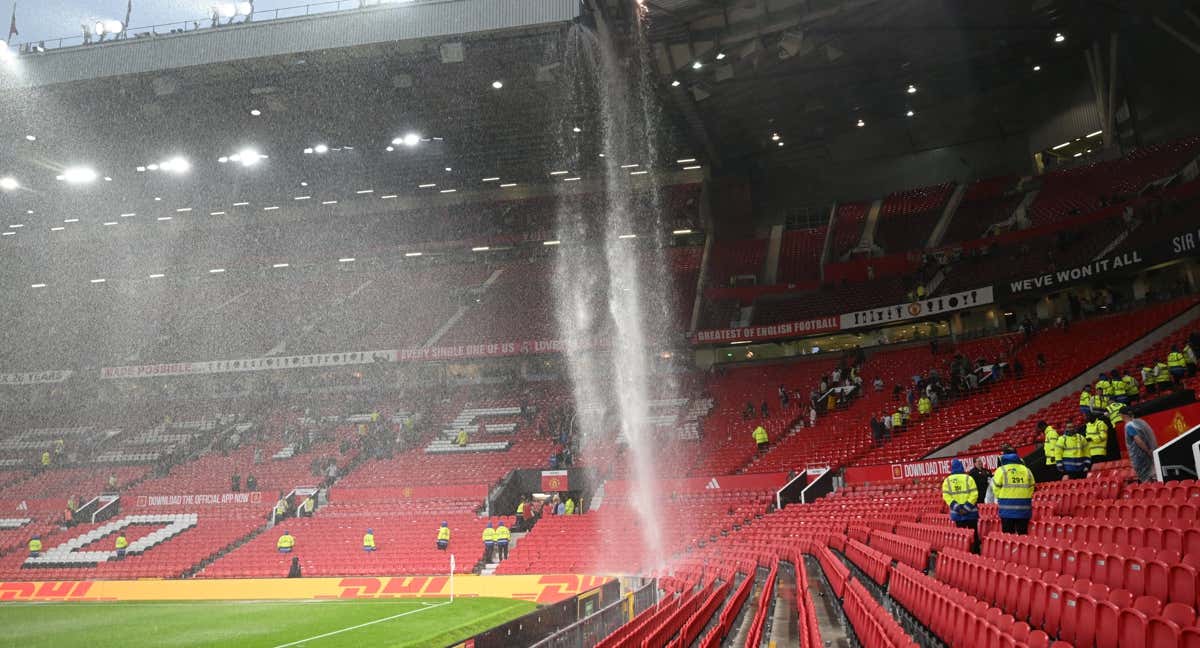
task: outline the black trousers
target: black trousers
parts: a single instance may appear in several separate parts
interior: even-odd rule
[[[496,546],[498,553],[498,560],[506,560],[508,557],[508,553],[509,545],[506,541],[505,543],[497,543]]]
[[[954,525],[958,528],[966,528],[971,529],[975,532],[973,538],[970,551],[973,553],[979,553],[978,520],[970,520],[968,521],[956,521]]]
[[[1002,532],[1020,535],[1026,535],[1028,530],[1029,519],[1019,519],[1001,518]]]

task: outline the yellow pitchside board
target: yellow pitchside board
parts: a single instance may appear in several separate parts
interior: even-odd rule
[[[448,576],[409,576],[405,577],[368,577],[269,579],[112,580],[42,581],[0,581],[0,606],[6,601],[135,601],[180,600],[270,600],[371,599],[433,597],[450,597],[450,580]],[[545,604],[558,602],[604,585],[613,577],[565,574],[561,575],[517,575],[499,576],[455,575],[453,585],[455,597],[487,597],[519,599]]]

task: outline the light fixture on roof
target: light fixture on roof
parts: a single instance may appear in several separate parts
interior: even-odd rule
[[[857,120],[856,125],[857,127],[861,128],[865,126],[865,121],[861,118]]]
[[[43,283],[33,283],[35,284],[31,284],[31,288],[42,288],[46,287],[47,284]]]
[[[1083,154],[1083,152],[1078,152],[1074,154],[1073,157],[1077,158],[1082,156]]]
[[[317,154],[322,154],[327,153],[329,149],[328,145],[324,144],[318,144],[313,147],[313,151]]]
[[[9,226],[10,229],[18,229],[24,227],[24,223],[17,223]]]
[[[17,234],[15,233],[17,232],[10,231],[7,231],[0,233],[0,236],[9,236]]]
[[[1097,130],[1092,132],[1085,136],[1088,138],[1092,138],[1100,136],[1103,132],[1102,128],[1101,130]]]
[[[390,142],[394,145],[402,145],[410,147],[416,147],[421,141],[420,135],[414,132],[409,132],[402,136],[394,139]]]
[[[553,246],[560,245],[561,241],[559,240],[548,240],[543,242],[544,247],[545,246]]]
[[[101,223],[104,226],[114,226],[118,224],[118,222],[114,221],[109,221]]]
[[[157,278],[161,278],[165,277],[165,274],[161,273],[154,273],[149,275],[149,278],[153,279]]]
[[[703,65],[701,61],[697,60],[698,61],[693,62],[692,67],[693,70],[698,70],[702,69]]]
[[[1070,145],[1070,142],[1066,142],[1059,144],[1052,147],[1051,150],[1059,150],[1066,147]]]
[[[777,132],[773,132],[771,136],[771,140],[774,141],[780,141],[781,137]]]
[[[182,213],[191,212],[193,208],[187,207],[184,208],[178,208],[177,207],[176,212]]]
[[[1034,72],[1038,72],[1042,69],[1040,65],[1036,64],[1032,68]]]
[[[498,90],[502,88],[503,88],[504,83],[500,80],[496,80],[491,83],[492,88]]]
[[[444,169],[446,172],[450,172],[453,170],[452,167],[444,167]]]
[[[912,109],[908,109],[906,113],[906,117],[912,117],[916,114],[915,113]]]
[[[0,190],[11,191],[18,189],[20,186],[19,182],[14,178],[10,176],[6,176],[1,178],[0,179]]]
[[[499,185],[502,188],[509,188],[516,187],[518,183],[503,183]]]
[[[492,182],[499,181],[500,177],[485,177],[487,178],[482,178],[481,182]]]
[[[98,176],[97,172],[93,168],[80,166],[78,167],[69,167],[57,178],[72,184],[84,184],[94,182]]]
[[[777,143],[778,148],[779,147],[784,147],[785,143],[782,141],[781,141]]]
[[[675,161],[679,164],[684,164],[691,163],[696,161],[696,158],[685,158],[681,159],[677,159],[679,160]]]
[[[306,181],[301,181],[300,184],[300,186],[305,187],[307,187],[309,183]]]
[[[272,268],[285,268],[289,267],[289,263],[276,263],[272,265]]]
[[[105,175],[103,179],[107,182],[111,182],[113,180],[112,177],[106,176]]]
[[[252,109],[249,111],[251,116],[257,116],[255,117],[262,115],[261,110],[257,109]]]
[[[716,60],[722,60],[727,56],[722,52],[718,52],[715,57]]]
[[[136,216],[136,213],[131,212],[129,213],[121,213],[119,216],[122,218],[127,218]]]
[[[79,218],[67,218],[69,219],[64,219],[63,223],[72,223],[79,222]]]
[[[906,92],[909,94],[916,94],[918,90],[917,86],[915,86],[915,84],[910,83],[907,87]]]
[[[246,148],[233,155],[228,158],[232,161],[239,162],[244,166],[249,167],[257,164],[268,156],[263,155],[253,148]]]
[[[155,219],[158,221],[168,221],[172,220],[172,216],[162,216]]]
[[[331,205],[336,204],[339,202],[336,200],[328,200],[320,202],[323,205]]]
[[[458,190],[456,189],[443,189],[438,191],[440,193],[446,194],[450,193],[454,193]]]
[[[37,140],[36,136],[31,134],[29,134],[25,136],[25,140],[32,142]]]
[[[356,259],[353,257],[342,257],[344,258],[339,258],[339,263],[345,263],[354,262]]]
[[[418,188],[433,188],[437,186],[436,183],[424,183],[426,184],[422,184],[418,185]]]
[[[303,195],[301,196],[295,196],[292,200],[299,201],[312,199],[310,195]]]
[[[636,171],[632,171],[631,170],[630,175],[644,175],[649,173],[649,171],[647,170],[638,170]]]
[[[637,235],[635,234],[622,234],[617,237],[620,239],[632,239],[637,237]]]
[[[90,283],[96,284],[103,283],[107,280],[103,278],[95,278],[90,280]]]
[[[210,212],[210,216],[215,216],[224,215],[227,213],[224,211],[213,211],[215,212]]]
[[[236,207],[241,206],[246,206],[250,204],[251,203],[243,201],[241,202],[236,202],[232,205]]]
[[[362,190],[356,190],[355,194],[369,194],[374,192],[374,190],[372,189],[364,189]]]
[[[388,194],[384,195],[381,195],[380,198],[383,199],[394,199],[398,197],[398,195],[394,194]]]
[[[634,163],[636,164],[628,164],[620,165],[621,170],[622,169],[638,168],[641,165]]]
[[[575,133],[581,133],[582,131],[582,129],[580,127],[576,126],[571,130]]]
[[[694,231],[691,229],[677,229],[672,231],[674,235],[683,235],[690,234]]]
[[[407,252],[403,255],[406,257],[418,257],[423,255],[423,252],[422,252],[416,251],[418,252]]]
[[[569,173],[569,171],[563,170],[558,170],[548,173],[552,176],[565,175]]]
[[[693,170],[702,169],[701,165],[688,165],[690,166],[685,166],[684,165],[683,170]]]
[[[390,145],[385,148],[385,151],[389,152],[393,152],[395,150],[394,146]]]
[[[1065,40],[1065,36],[1061,32],[1057,32],[1054,38],[1054,42],[1057,43],[1063,43]]]
[[[481,251],[486,251],[490,250],[490,246],[478,246],[472,248],[472,251],[478,252]]]
[[[225,272],[225,268],[213,268],[208,271],[209,273],[214,274],[224,273]]]
[[[563,179],[564,182],[570,182],[579,181],[581,178],[577,176],[573,176],[575,177],[568,177]]]
[[[671,85],[673,87],[679,87],[682,83],[678,80],[672,80]]]
[[[280,209],[280,207],[278,206],[267,206],[262,209],[265,211],[271,211]]]

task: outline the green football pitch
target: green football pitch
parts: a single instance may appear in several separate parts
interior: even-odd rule
[[[0,603],[0,645],[27,648],[102,647],[125,648],[224,646],[275,648],[309,646],[317,648],[420,647],[442,648],[536,609],[535,603],[510,599],[458,598],[451,603],[444,599],[338,600],[310,601],[252,601]]]

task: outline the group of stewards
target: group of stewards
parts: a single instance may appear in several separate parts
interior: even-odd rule
[[[114,542],[115,555],[117,559],[124,559],[129,544],[123,532],[119,532]],[[35,558],[39,557],[43,549],[43,544],[40,535],[34,535],[28,543],[28,549],[29,557]]]
[[[279,553],[291,553],[295,547],[296,539],[285,529],[282,534],[277,540],[276,546]],[[377,547],[374,533],[372,528],[368,528],[364,534],[362,540],[362,547],[365,552],[372,552],[376,551]]]
[[[999,465],[992,475],[990,482],[990,490],[998,506],[998,514],[1003,532],[1024,535],[1027,531],[1029,521],[1032,515],[1032,500],[1036,483],[1034,476],[1016,453],[1007,452],[1000,457]],[[950,520],[959,528],[969,528],[977,531],[979,516],[978,504],[980,487],[971,475],[967,473],[961,460],[955,458],[951,464],[951,474],[944,479],[942,485],[943,498],[949,509]]]
[[[496,562],[507,559],[509,546],[511,538],[511,532],[502,520],[494,527],[490,521],[481,534],[484,547],[484,559],[486,563]]]

